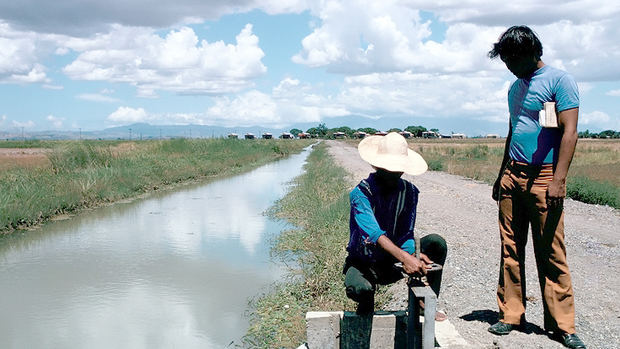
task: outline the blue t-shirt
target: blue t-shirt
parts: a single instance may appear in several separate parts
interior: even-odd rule
[[[562,134],[560,128],[542,128],[539,123],[539,111],[542,110],[545,102],[556,102],[556,108],[558,112],[579,107],[579,96],[577,84],[572,76],[561,70],[549,66],[545,66],[535,71],[531,77],[516,80],[511,86],[508,93],[508,98],[512,135],[509,151],[510,159],[534,165],[549,164],[556,163]]]
[[[350,214],[350,240],[347,248],[350,257],[359,262],[368,264],[373,263],[381,264],[386,263],[395,263],[395,259],[376,244],[379,237],[384,234],[395,244],[412,255],[415,251],[414,230],[419,190],[410,182],[400,179],[397,190],[386,192],[376,183],[375,174],[373,173],[366,179],[361,181],[350,194],[351,209]]]

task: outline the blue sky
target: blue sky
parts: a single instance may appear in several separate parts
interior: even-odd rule
[[[96,0],[16,1],[0,0],[0,131],[95,130],[141,122],[159,125],[198,124],[236,127],[249,126],[288,128],[298,125],[326,123],[328,127],[346,126],[385,129],[415,125],[437,128],[443,133],[462,132],[472,135],[507,132],[506,91],[513,77],[498,60],[489,60],[485,55],[506,27],[516,24],[530,25],[543,41],[545,63],[569,71],[579,83],[581,98],[579,129],[597,132],[620,127],[620,3],[585,1],[514,1],[507,5],[476,0],[417,1],[305,0],[260,1],[244,0],[214,1],[182,0],[169,1],[129,0]]]

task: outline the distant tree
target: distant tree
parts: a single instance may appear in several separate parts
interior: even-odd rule
[[[620,137],[620,133],[613,130],[604,130],[598,134],[599,138],[618,138]]]
[[[319,136],[325,136],[327,133],[328,132],[328,128],[326,127],[325,123],[320,123],[317,128],[317,129]]]
[[[437,133],[439,133],[439,129],[433,128],[429,130]]]
[[[401,132],[402,130],[398,128],[392,128],[387,131],[388,133],[391,132]]]
[[[298,135],[298,134],[303,132],[302,130],[295,128],[294,128],[290,130],[290,133],[294,135],[296,138]]]
[[[379,131],[378,130],[373,128],[367,127],[365,128],[361,128],[357,129],[357,131],[364,132],[370,135],[372,135]]]
[[[318,129],[315,127],[313,127],[308,129],[307,128],[306,133],[312,134],[310,135],[318,134]]]
[[[591,136],[590,132],[588,131],[590,130],[586,130],[586,131],[579,132],[578,135],[579,138],[590,138]]]
[[[407,126],[405,129],[405,131],[411,132],[414,137],[422,137],[422,133],[428,130],[425,127],[421,126]]]
[[[333,128],[328,130],[328,135],[331,139],[331,135],[332,135],[336,132],[343,132],[350,138],[353,136],[354,130],[353,131],[350,127],[344,126],[340,126],[342,127]]]

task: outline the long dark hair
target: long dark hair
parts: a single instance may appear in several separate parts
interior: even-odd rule
[[[534,56],[538,61],[543,54],[542,44],[534,32],[529,27],[521,25],[522,26],[513,26],[506,30],[499,38],[498,42],[494,44],[493,49],[487,53],[490,58],[495,58],[498,56],[503,59],[508,57],[521,56]]]

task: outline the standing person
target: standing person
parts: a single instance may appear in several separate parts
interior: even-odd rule
[[[507,67],[517,78],[508,91],[510,121],[503,159],[498,177],[493,187],[492,198],[499,202],[499,225],[502,250],[497,297],[499,308],[499,322],[489,327],[489,331],[497,335],[505,335],[515,328],[524,324],[526,287],[524,266],[528,227],[531,223],[532,237],[544,309],[544,328],[568,348],[587,348],[576,334],[575,325],[574,296],[564,242],[563,203],[567,173],[573,156],[577,140],[577,124],[579,105],[578,89],[573,77],[561,70],[545,65],[541,58],[543,51],[541,43],[533,31],[525,26],[513,26],[503,33],[489,54],[490,58],[500,57]],[[557,128],[543,128],[539,122],[539,114],[545,102],[556,102]]]
[[[435,294],[439,295],[441,279],[441,271],[427,273],[427,269],[433,261],[443,266],[446,258],[447,248],[445,240],[437,234],[431,234],[420,238],[420,246],[415,246],[414,229],[419,190],[414,184],[401,178],[402,174],[418,175],[427,171],[427,164],[421,156],[409,148],[405,138],[397,133],[393,132],[385,136],[370,136],[361,141],[358,147],[360,156],[375,168],[376,172],[370,174],[368,178],[361,181],[350,193],[350,240],[347,247],[348,254],[344,267],[346,295],[358,303],[357,314],[368,314],[374,311],[374,295],[377,284],[390,284],[402,278],[403,269],[408,274],[427,274],[427,279]],[[445,314],[437,312],[435,318],[439,321],[447,319]],[[420,260],[412,255],[420,248]],[[402,262],[402,270],[394,267],[396,262]]]

